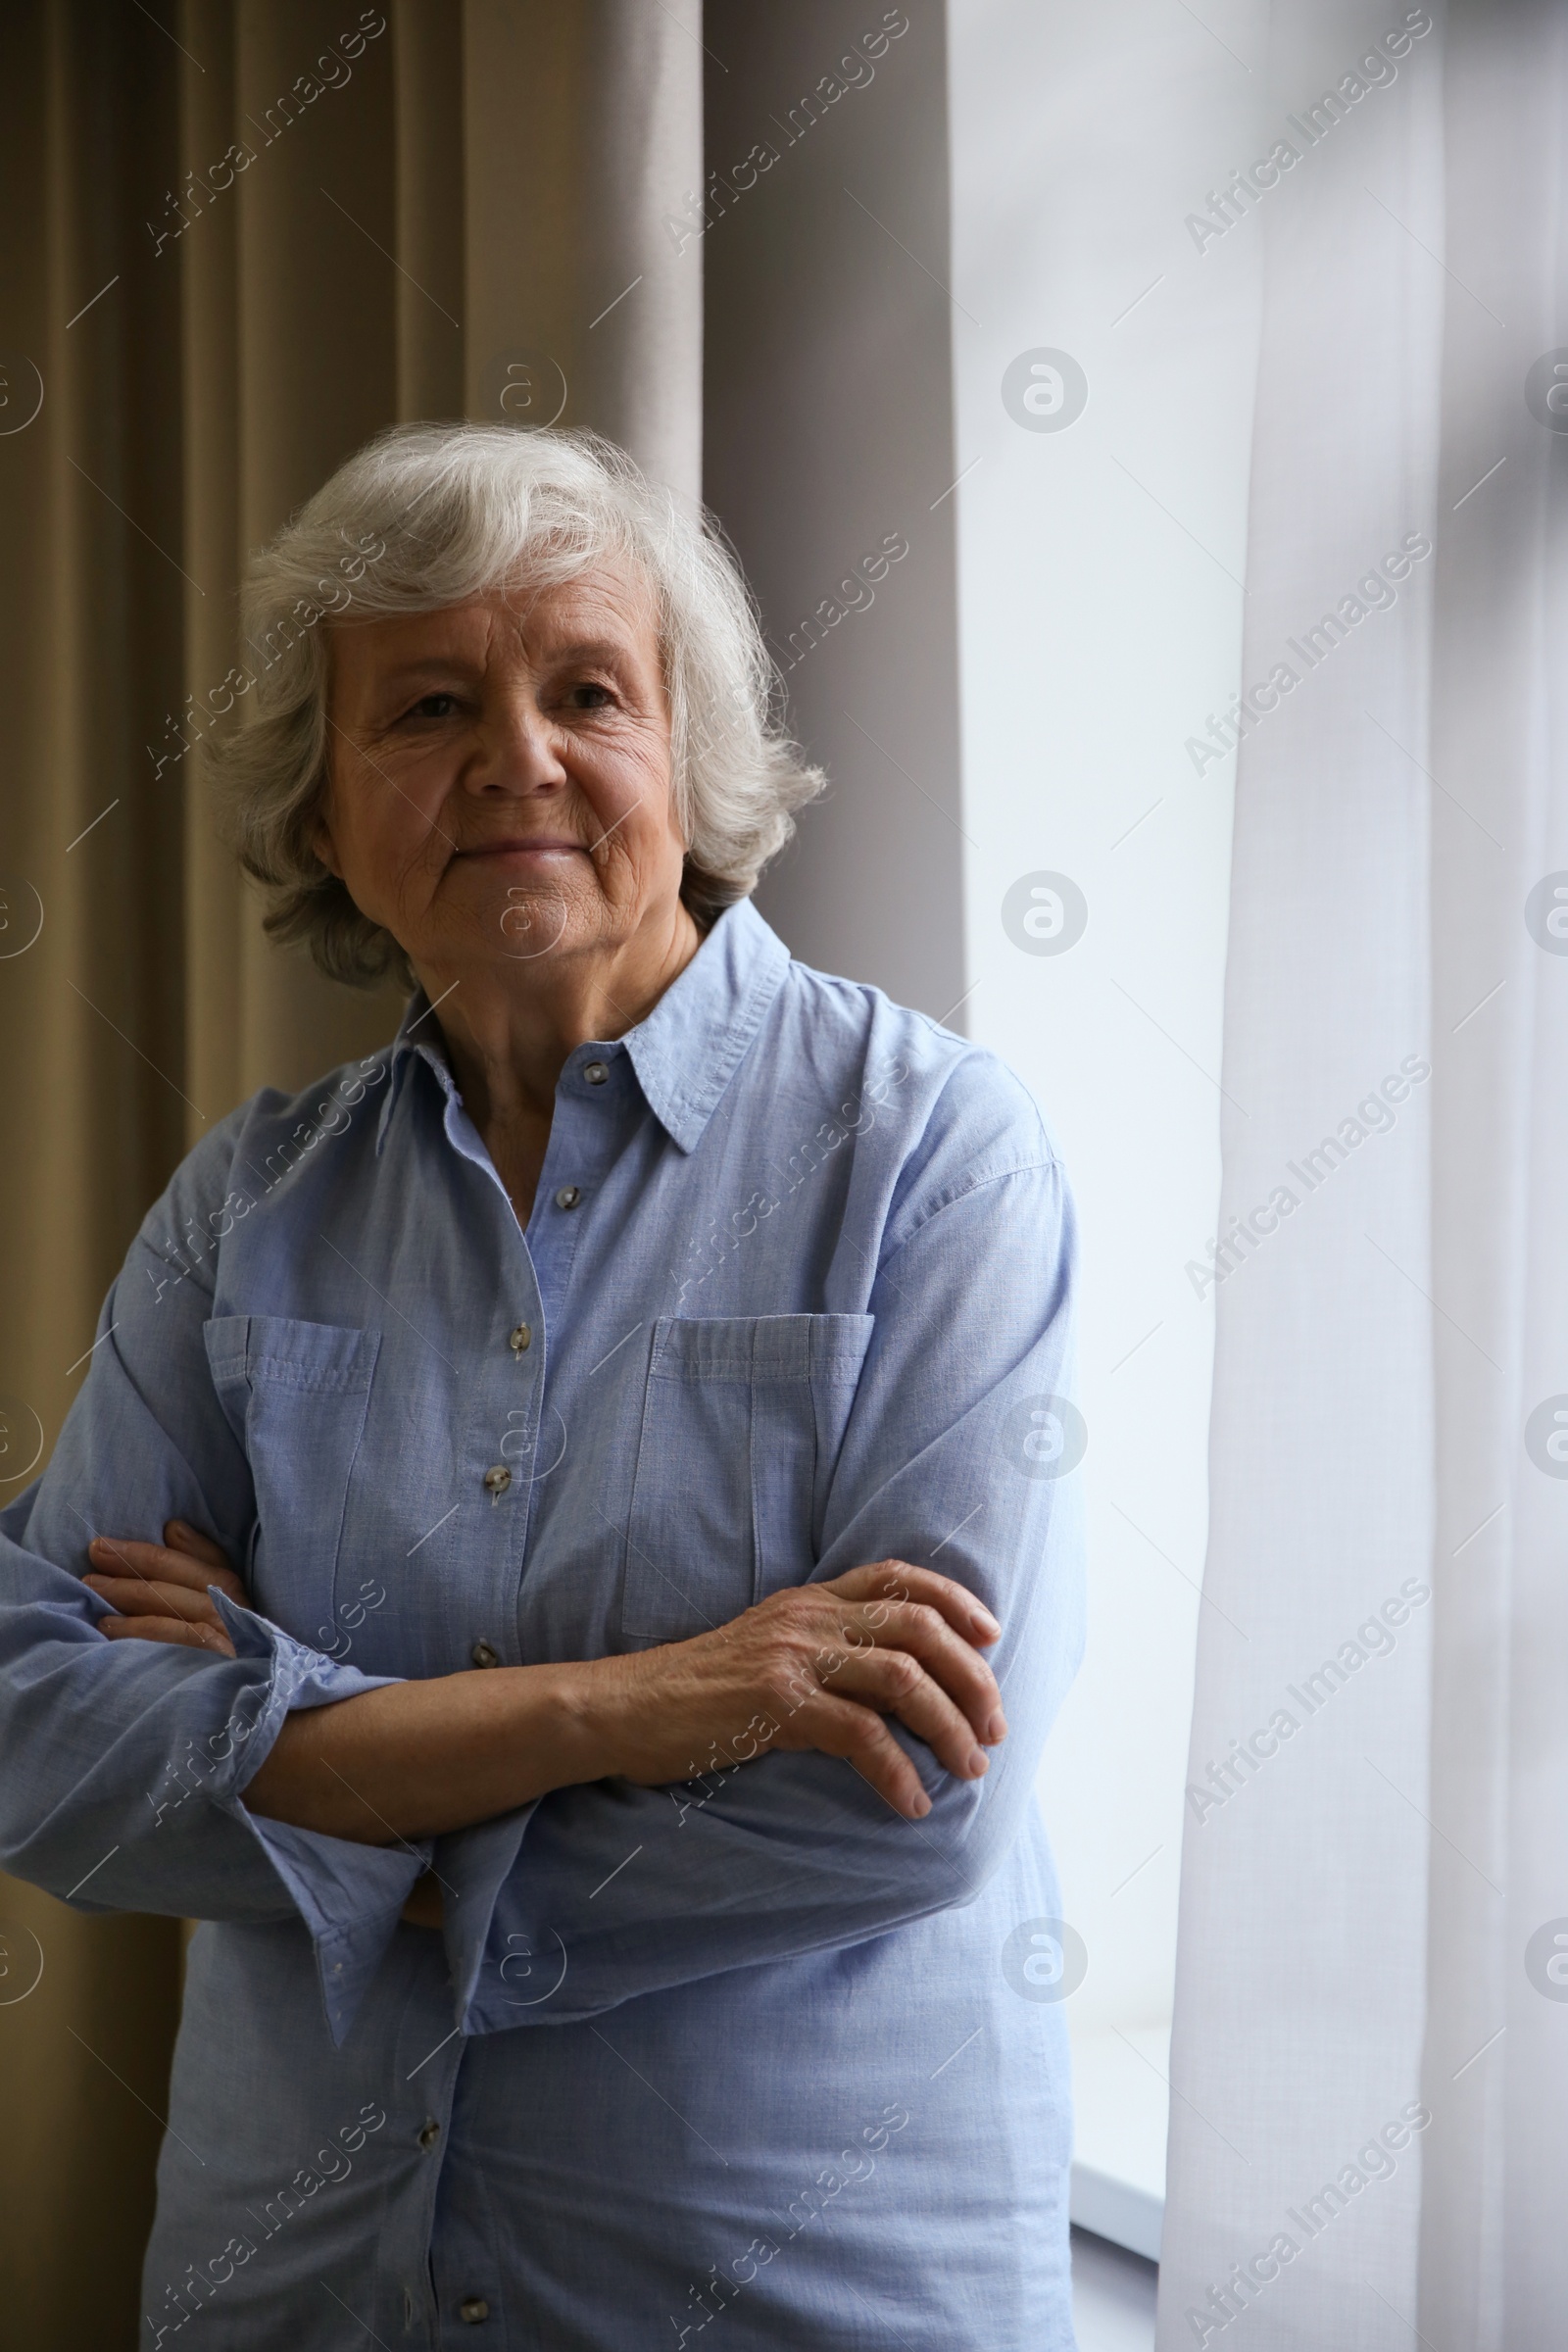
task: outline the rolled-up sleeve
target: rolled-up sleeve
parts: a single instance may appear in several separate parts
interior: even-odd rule
[[[1047,1734],[1083,1648],[1080,1423],[1073,1400],[1073,1209],[1062,1169],[1053,1154],[1002,1168],[991,1162],[954,1175],[890,1226],[869,1300],[876,1324],[832,1482],[816,1574],[822,1580],[889,1556],[937,1569],[972,1590],[1000,1619],[1003,1639],[988,1654],[1001,1686],[1010,1730],[979,1783],[951,1778],[921,1741],[892,1724],[933,1802],[919,1823],[899,1817],[846,1762],[814,1753],[769,1753],[675,1788],[642,1789],[617,1781],[556,1792],[509,1823],[490,1825],[482,1847],[453,1840],[449,1870],[463,1883],[465,1936],[453,1938],[460,2015],[470,2032],[589,2018],[634,1996],[739,1966],[854,1943],[976,1896],[1022,1828]]]
[[[248,1465],[215,1395],[202,1334],[213,1294],[192,1231],[201,1204],[223,1200],[238,1114],[207,1137],[147,1219],[104,1306],[88,1373],[44,1475],[0,1515],[0,1865],[83,1910],[132,1910],[223,1921],[303,1920],[316,1944],[328,2022],[340,2040],[431,1849],[427,1846],[370,1847],[265,1820],[247,1810],[243,1794],[291,1710],[327,1704],[389,1681],[332,1661],[252,1612],[220,1599],[235,1657],[104,1636],[104,1606],[80,1581],[95,1535],[158,1542],[175,1516],[212,1533],[233,1560],[243,1560],[256,1506]]]

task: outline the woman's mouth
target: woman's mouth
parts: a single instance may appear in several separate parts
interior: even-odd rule
[[[533,860],[586,854],[586,844],[557,837],[512,839],[473,845],[459,853],[466,858]]]

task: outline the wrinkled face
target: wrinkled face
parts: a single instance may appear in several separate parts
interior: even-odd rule
[[[433,612],[332,624],[329,643],[328,792],[315,846],[364,913],[390,930],[424,978],[563,956],[602,955],[676,920],[684,849],[672,806],[669,716],[651,597],[641,579],[608,562],[569,583],[503,594]]]

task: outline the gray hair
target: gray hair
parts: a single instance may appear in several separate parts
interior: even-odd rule
[[[242,601],[242,631],[258,665],[237,691],[250,694],[249,723],[208,743],[209,770],[226,802],[239,859],[270,899],[264,928],[277,940],[304,940],[321,970],[352,985],[412,976],[404,953],[388,931],[363,914],[312,846],[327,786],[327,617],[350,612],[361,617],[440,610],[508,588],[561,583],[610,557],[629,561],[652,591],[672,727],[673,810],[687,849],[681,896],[702,926],[754,888],[763,866],[794,833],[794,811],[823,788],[822,771],[806,763],[778,723],[779,681],[737,562],[710,521],[695,518],[616,446],[590,432],[466,424],[415,424],[389,428],[345,462],[250,565]]]

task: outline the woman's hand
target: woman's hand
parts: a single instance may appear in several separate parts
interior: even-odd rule
[[[917,1820],[931,1808],[914,1767],[882,1719],[894,1715],[958,1779],[976,1779],[988,1769],[983,1746],[1000,1742],[1006,1730],[996,1680],[976,1649],[999,1639],[998,1623],[963,1587],[927,1569],[890,1560],[851,1571],[834,1581],[783,1590],[710,1634],[580,1667],[584,1726],[613,1760],[601,1768],[644,1786],[667,1785],[749,1760],[769,1748],[814,1750],[845,1758],[904,1816]]]
[[[178,1520],[166,1523],[166,1544],[96,1537],[88,1546],[93,1568],[82,1580],[119,1614],[99,1620],[99,1629],[109,1638],[135,1638],[191,1645],[232,1657],[234,1648],[206,1589],[212,1584],[241,1605],[250,1606],[247,1592],[218,1544]]]

